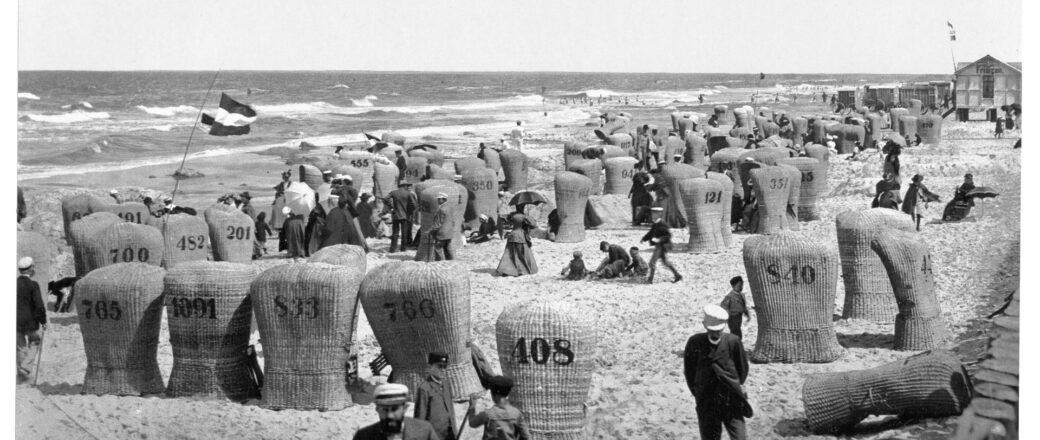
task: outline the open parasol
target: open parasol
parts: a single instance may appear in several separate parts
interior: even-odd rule
[[[316,203],[315,198],[315,192],[308,185],[300,183],[294,183],[285,189],[284,195],[285,197],[285,206],[289,207],[294,214],[299,214],[305,216],[309,215],[310,211],[314,208]]]
[[[368,140],[381,141],[381,138],[375,136],[367,133],[363,132],[364,135]]]
[[[434,145],[430,144],[419,144],[421,145],[416,145],[408,148],[406,151],[409,152],[416,149],[426,150],[431,149],[435,150],[439,148],[438,147]]]
[[[540,194],[535,192],[531,191],[523,191],[516,193],[509,203],[509,205],[536,204],[548,203]]]
[[[966,192],[965,196],[969,198],[991,198],[995,197],[999,195],[999,193],[990,187],[984,186],[980,186]]]
[[[886,135],[888,140],[890,140],[902,147],[907,147],[907,143],[905,138],[901,135],[897,133],[890,133]]]

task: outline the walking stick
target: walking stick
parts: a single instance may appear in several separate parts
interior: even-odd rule
[[[460,440],[462,437],[462,433],[467,424],[469,418],[471,413],[470,411],[467,411],[461,424],[458,430],[458,434],[456,437],[457,440]]]
[[[37,385],[38,378],[41,365],[40,361],[42,360],[42,355],[44,344],[44,339],[46,332],[44,330],[41,334],[40,346],[38,352],[36,362],[36,368],[34,376],[33,385],[35,388]]]

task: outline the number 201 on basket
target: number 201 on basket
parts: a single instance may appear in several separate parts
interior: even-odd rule
[[[574,354],[569,340],[560,338],[553,339],[551,348],[547,339],[543,338],[532,338],[529,343],[526,337],[521,337],[514,343],[512,354],[513,359],[519,364],[527,364],[531,363],[543,365],[548,363],[551,360],[554,364],[562,366],[570,365],[574,360]]]

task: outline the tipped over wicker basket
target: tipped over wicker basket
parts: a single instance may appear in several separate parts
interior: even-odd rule
[[[934,265],[928,244],[913,232],[889,228],[878,231],[871,241],[871,248],[878,254],[888,274],[899,310],[895,320],[895,331],[894,346],[895,350],[924,350],[942,348],[946,345],[948,336],[937,296],[935,292],[934,273]]]
[[[871,242],[880,231],[889,228],[895,228],[908,231],[913,229],[913,223],[906,214],[891,209],[874,208],[866,210],[843,212],[836,217],[837,237],[842,266],[842,277],[845,290],[845,296],[842,317],[846,319],[862,319],[884,323],[892,323],[898,311],[892,287],[886,270],[880,258],[871,247]]]

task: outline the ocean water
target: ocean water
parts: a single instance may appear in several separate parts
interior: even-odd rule
[[[247,71],[201,72],[119,72],[19,71],[18,98],[18,166],[20,179],[94,169],[177,162],[183,154],[200,108],[214,113],[222,91],[253,107],[259,115],[248,136],[211,137],[200,124],[189,147],[191,156],[216,155],[300,144],[362,146],[365,132],[376,134],[389,130],[400,131],[417,142],[468,131],[480,133],[506,129],[519,119],[528,120],[528,128],[587,122],[608,108],[632,108],[693,110],[720,103],[746,102],[752,93],[782,93],[785,101],[791,93],[807,93],[869,83],[939,80],[939,76],[889,75],[770,75],[759,81],[759,75],[731,74],[478,73],[372,72],[269,72]],[[698,104],[699,95],[706,97],[704,105]]]

